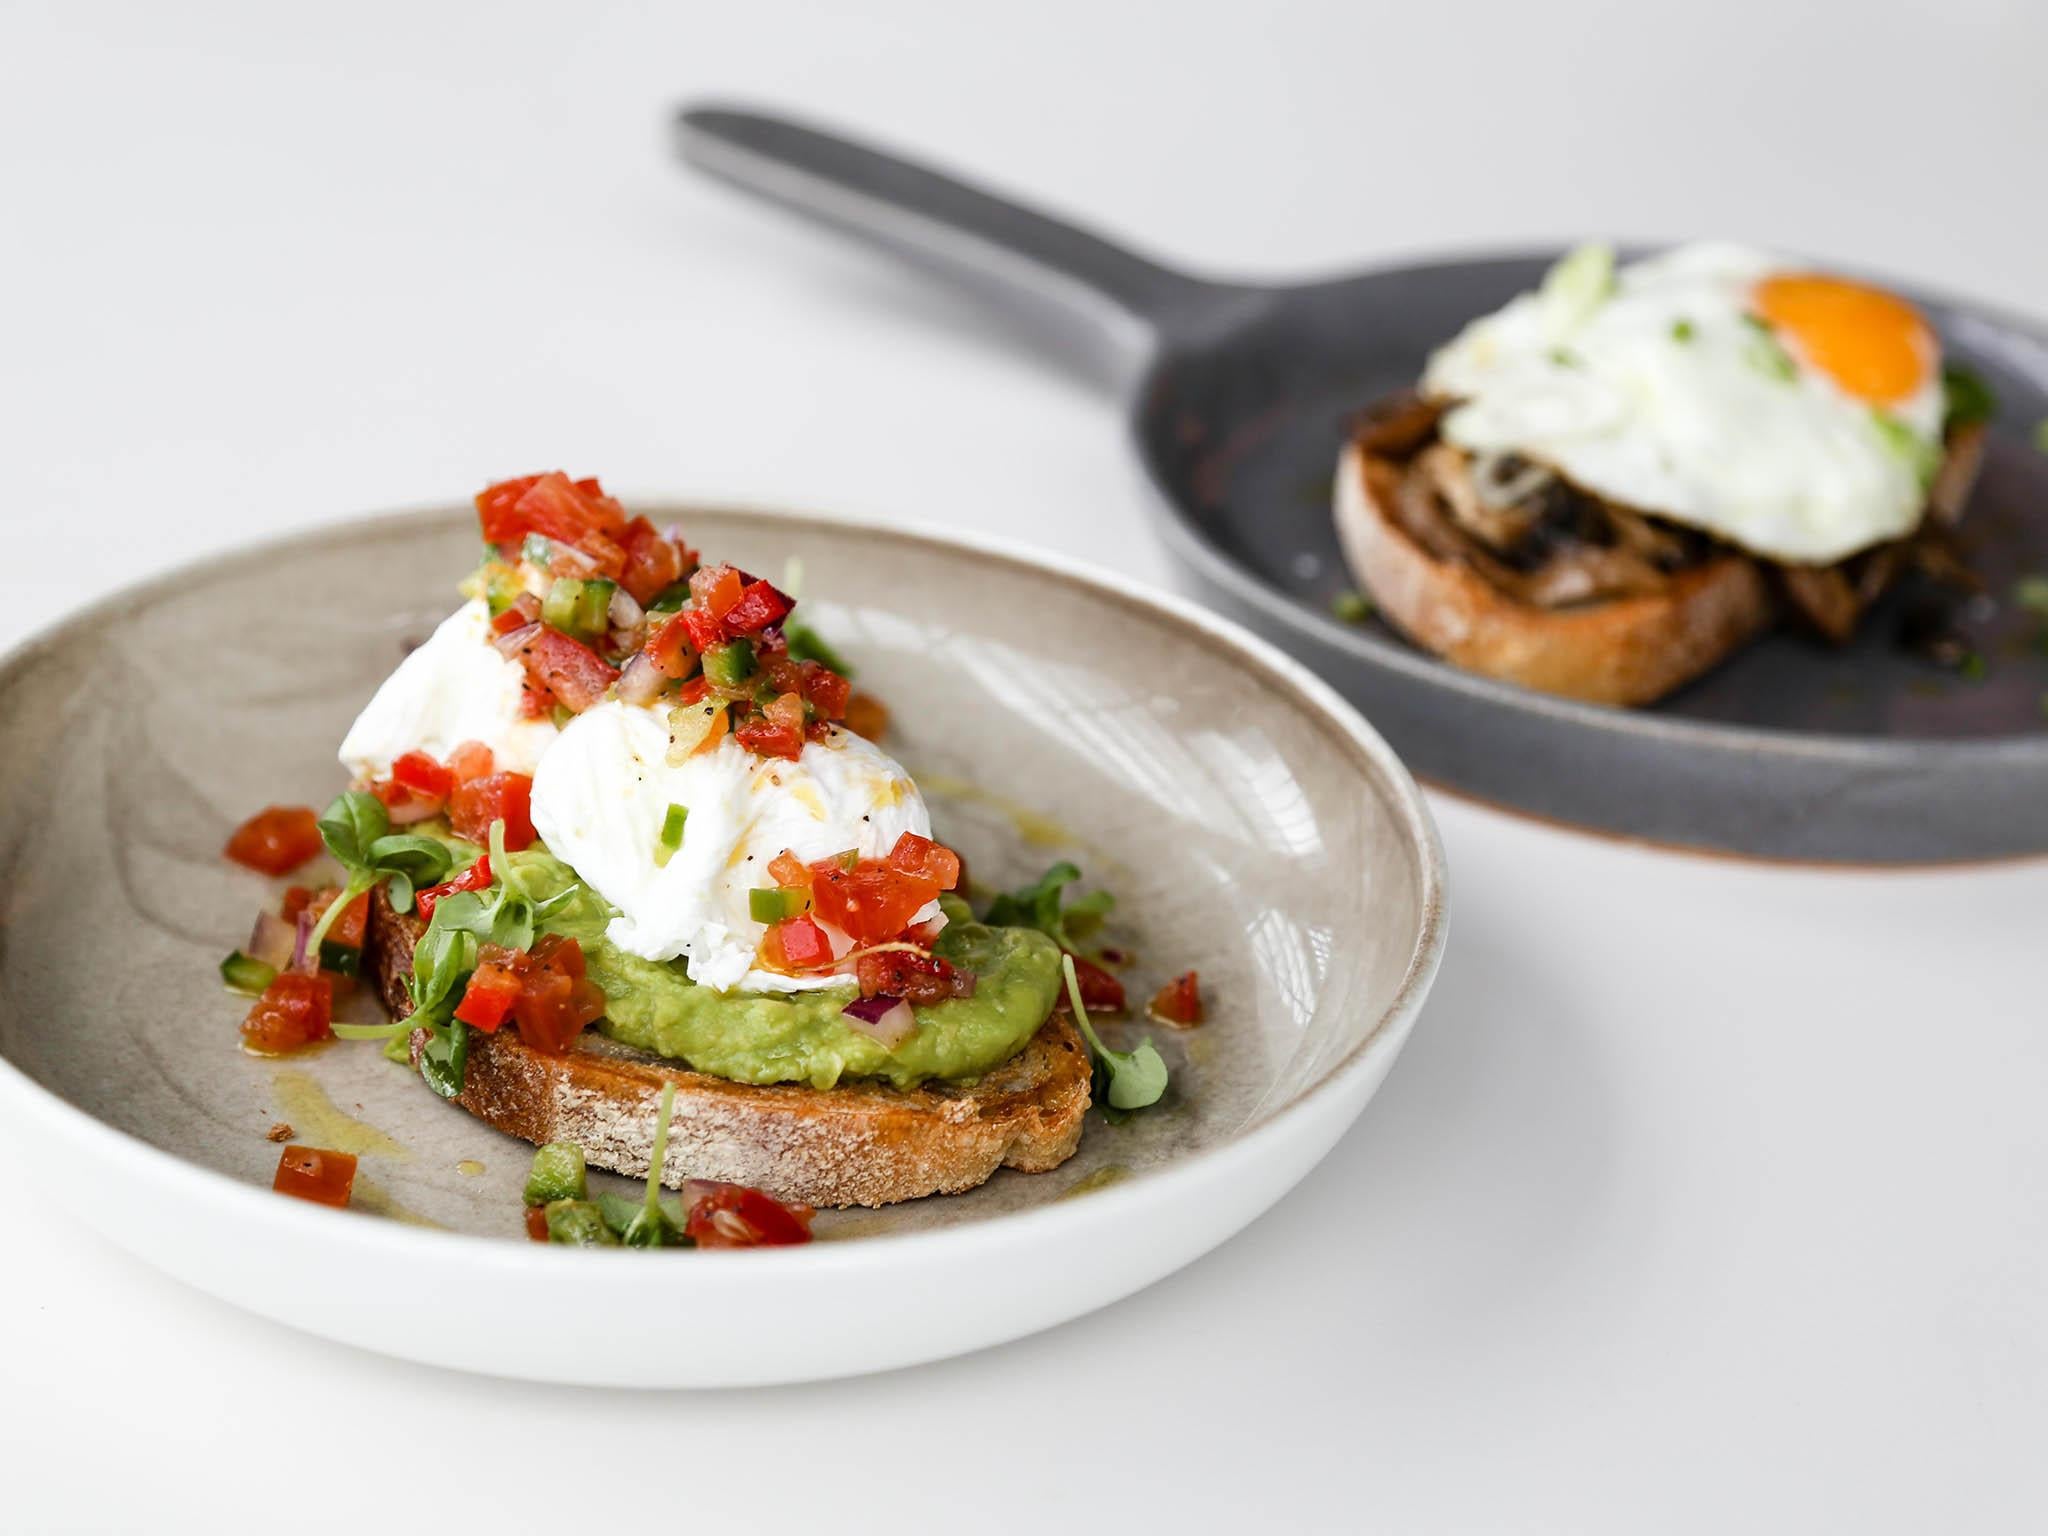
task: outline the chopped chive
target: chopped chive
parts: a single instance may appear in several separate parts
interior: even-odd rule
[[[688,813],[687,807],[672,802],[667,809],[660,833],[655,856],[656,866],[665,866],[683,841]]]
[[[1695,327],[1690,320],[1681,318],[1673,323],[1671,330],[1671,335],[1673,340],[1680,343],[1690,343],[1695,337]]]
[[[1554,365],[1563,368],[1576,369],[1582,366],[1580,358],[1571,349],[1563,347],[1553,347],[1548,354],[1549,361]]]
[[[1331,599],[1330,608],[1333,617],[1344,623],[1362,623],[1371,617],[1374,611],[1372,600],[1364,593],[1355,589],[1349,589],[1339,593]]]

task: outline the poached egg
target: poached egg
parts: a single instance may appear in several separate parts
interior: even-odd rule
[[[1475,455],[1515,454],[1547,465],[1579,486],[1608,499],[1698,529],[1766,558],[1796,564],[1828,564],[1911,531],[1922,517],[1928,479],[1941,457],[1944,402],[1938,340],[1914,307],[1881,289],[1805,271],[1760,251],[1733,245],[1696,243],[1616,270],[1605,246],[1583,247],[1555,266],[1540,288],[1473,322],[1431,357],[1422,380],[1425,393],[1456,402],[1441,423],[1443,438]]]
[[[584,711],[563,729],[534,774],[531,808],[535,828],[549,849],[619,910],[606,935],[618,948],[651,961],[682,959],[691,981],[723,991],[792,992],[847,985],[845,977],[793,976],[759,969],[754,962],[767,928],[748,913],[751,891],[775,884],[766,867],[785,848],[805,863],[853,849],[862,857],[884,857],[904,832],[931,835],[926,803],[904,768],[870,742],[844,729],[805,744],[797,760],[756,756],[726,735],[715,747],[671,762],[666,711],[612,700]],[[670,805],[687,809],[681,844],[663,864],[656,855]],[[921,922],[939,915],[933,902],[917,915]]]
[[[338,753],[356,783],[387,777],[396,758],[410,751],[421,751],[443,760],[465,742],[477,741],[491,748],[498,769],[531,774],[560,733],[549,719],[527,717],[521,708],[526,675],[518,662],[501,654],[492,643],[489,609],[482,599],[472,599],[454,612],[380,686],[347,733]]]

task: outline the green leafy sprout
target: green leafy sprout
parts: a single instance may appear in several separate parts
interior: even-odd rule
[[[395,911],[403,913],[412,909],[415,888],[440,882],[453,864],[453,855],[442,841],[420,834],[391,832],[387,809],[373,794],[351,789],[331,803],[317,824],[328,852],[342,865],[347,878],[341,895],[329,905],[307,938],[307,951],[314,954],[341,912],[381,881],[389,881],[389,898]]]
[[[990,926],[1032,927],[1054,939],[1063,950],[1073,951],[1099,928],[1105,915],[1114,907],[1114,898],[1108,891],[1098,889],[1069,902],[1062,903],[1063,888],[1081,879],[1081,872],[1073,863],[1063,860],[1052,865],[1036,883],[996,896],[983,921]]]
[[[1106,1099],[1112,1108],[1125,1111],[1147,1108],[1159,1101],[1168,1086],[1168,1068],[1148,1037],[1132,1052],[1118,1052],[1107,1047],[1096,1034],[1089,1020],[1071,954],[1062,954],[1062,967],[1066,989],[1075,1020],[1108,1080]]]

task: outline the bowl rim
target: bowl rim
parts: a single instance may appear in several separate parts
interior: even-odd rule
[[[862,514],[823,512],[725,499],[634,497],[648,516],[723,516],[871,535],[943,554],[966,555],[1066,583],[1139,616],[1181,627],[1207,646],[1266,673],[1347,750],[1369,783],[1376,782],[1418,864],[1419,921],[1403,977],[1379,1017],[1352,1047],[1252,1128],[1078,1202],[1054,1201],[953,1226],[775,1250],[718,1250],[719,1265],[766,1264],[841,1274],[970,1245],[1037,1243],[1059,1227],[1111,1221],[1127,1207],[1158,1199],[1167,1186],[1219,1179],[1291,1135],[1311,1111],[1336,1096],[1345,1083],[1380,1073],[1379,1057],[1400,1051],[1441,965],[1448,937],[1448,870],[1438,830],[1413,776],[1377,731],[1328,684],[1273,644],[1179,595],[1006,537]],[[61,1096],[0,1051],[0,1103],[11,1101],[44,1131],[76,1138],[105,1159],[129,1162],[183,1195],[306,1242],[384,1249],[384,1257],[431,1256],[495,1274],[539,1266],[607,1264],[608,1256],[477,1233],[420,1229],[401,1222],[359,1219],[346,1230],[335,1219],[362,1216],[276,1198],[273,1192],[159,1147]],[[280,554],[392,535],[469,516],[466,506],[430,503],[280,534],[231,550],[199,556],[76,607],[0,653],[1,686],[69,636],[197,577],[257,564]]]

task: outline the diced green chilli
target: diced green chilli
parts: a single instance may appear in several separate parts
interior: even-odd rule
[[[524,1202],[530,1206],[546,1206],[558,1201],[580,1201],[586,1199],[587,1187],[585,1154],[579,1145],[563,1142],[550,1142],[536,1149],[524,1188]]]
[[[346,976],[356,976],[360,974],[361,950],[356,946],[331,939],[326,939],[321,942],[319,950],[320,969]]]
[[[756,888],[749,892],[749,914],[755,922],[772,925],[797,915],[804,909],[805,895],[801,890],[778,888]]]
[[[525,590],[512,568],[494,561],[488,570],[485,582],[485,595],[489,612],[494,617],[508,610]]]
[[[231,953],[221,961],[219,969],[224,984],[229,990],[252,996],[259,996],[279,974],[276,967],[238,950]]]
[[[619,1240],[606,1225],[597,1204],[582,1200],[557,1200],[544,1207],[549,1243],[576,1246],[619,1246]]]
[[[542,603],[541,622],[565,633],[573,634],[577,632],[577,619],[585,586],[583,581],[571,578],[556,578]]]
[[[666,811],[655,854],[655,860],[658,866],[665,866],[683,842],[688,814],[688,807],[672,802]]]
[[[646,606],[648,612],[675,612],[683,608],[691,595],[687,579],[672,584],[657,594]]]
[[[754,670],[755,657],[752,643],[744,638],[736,638],[708,648],[702,658],[703,674],[712,685],[722,687],[736,687],[747,679]]]
[[[604,634],[609,628],[609,610],[617,584],[607,579],[592,579],[584,581],[576,603],[573,633],[586,638]]]

